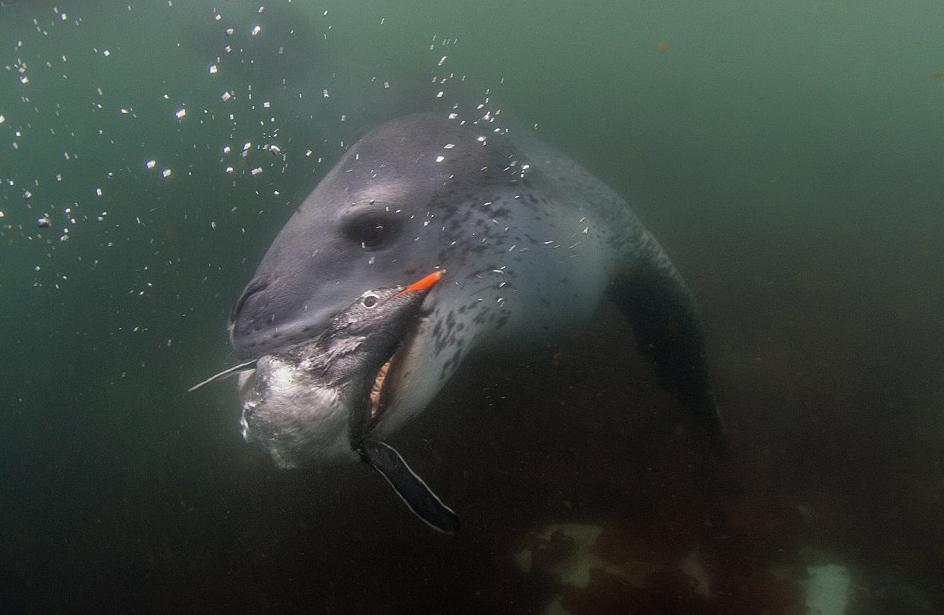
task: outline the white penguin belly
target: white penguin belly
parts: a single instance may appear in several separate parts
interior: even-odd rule
[[[309,460],[348,458],[355,456],[349,442],[349,410],[335,389],[324,386],[305,370],[274,356],[265,356],[260,358],[254,371],[241,374],[239,387],[242,411],[241,425],[244,439],[248,442],[259,444],[267,450],[280,468],[294,468]]]

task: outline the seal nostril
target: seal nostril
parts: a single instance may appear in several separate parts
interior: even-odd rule
[[[250,281],[231,311],[229,320],[231,324],[235,324],[237,316],[249,297],[267,288],[269,284],[267,280],[257,280]]]

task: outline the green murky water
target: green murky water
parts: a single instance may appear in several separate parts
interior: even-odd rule
[[[0,1],[0,337],[5,357],[0,390],[0,604],[5,612],[227,610],[231,612],[932,613],[944,609],[944,213],[944,5],[828,2],[757,3],[369,2],[20,2]],[[521,356],[471,363],[398,443],[463,515],[464,529],[455,539],[431,534],[358,467],[282,473],[240,441],[236,394],[224,386],[187,396],[185,388],[232,361],[225,329],[227,313],[281,224],[348,145],[384,118],[470,96],[574,156],[623,194],[662,241],[698,295],[708,333],[711,370],[733,444],[729,460],[713,459],[634,350],[627,325],[609,308],[583,336]]]

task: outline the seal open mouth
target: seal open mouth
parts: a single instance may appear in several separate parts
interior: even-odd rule
[[[368,397],[369,409],[369,421],[368,430],[374,426],[382,417],[390,400],[390,391],[392,384],[396,382],[401,355],[406,355],[417,331],[417,323],[413,323],[410,329],[385,362],[381,365],[372,382]],[[420,291],[426,291],[440,280],[446,270],[439,270],[428,275],[403,289],[398,295]]]
[[[395,395],[402,358],[408,354],[410,345],[415,334],[415,329],[404,338],[387,361],[381,366],[376,375],[371,386],[368,398],[369,417],[368,418],[367,431],[372,430],[383,417]]]
[[[373,383],[369,394],[370,410],[370,416],[371,422],[376,422],[381,414],[381,398],[384,391],[384,383],[393,358],[390,359],[383,364],[377,374]]]

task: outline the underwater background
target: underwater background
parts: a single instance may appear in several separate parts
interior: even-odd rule
[[[944,4],[937,2],[537,2],[103,1],[92,3],[1,0],[0,13],[0,417],[0,608],[3,612],[182,611],[365,613],[944,613]],[[581,162],[625,197],[665,247],[697,295],[707,332],[709,365],[732,445],[726,459],[715,456],[637,352],[629,326],[611,305],[574,338],[468,362],[422,417],[395,436],[398,447],[462,516],[463,530],[453,538],[429,532],[362,466],[282,472],[240,439],[236,390],[223,384],[187,395],[186,388],[233,362],[225,327],[229,311],[278,229],[348,145],[386,118],[472,99],[517,130],[529,130]]]

